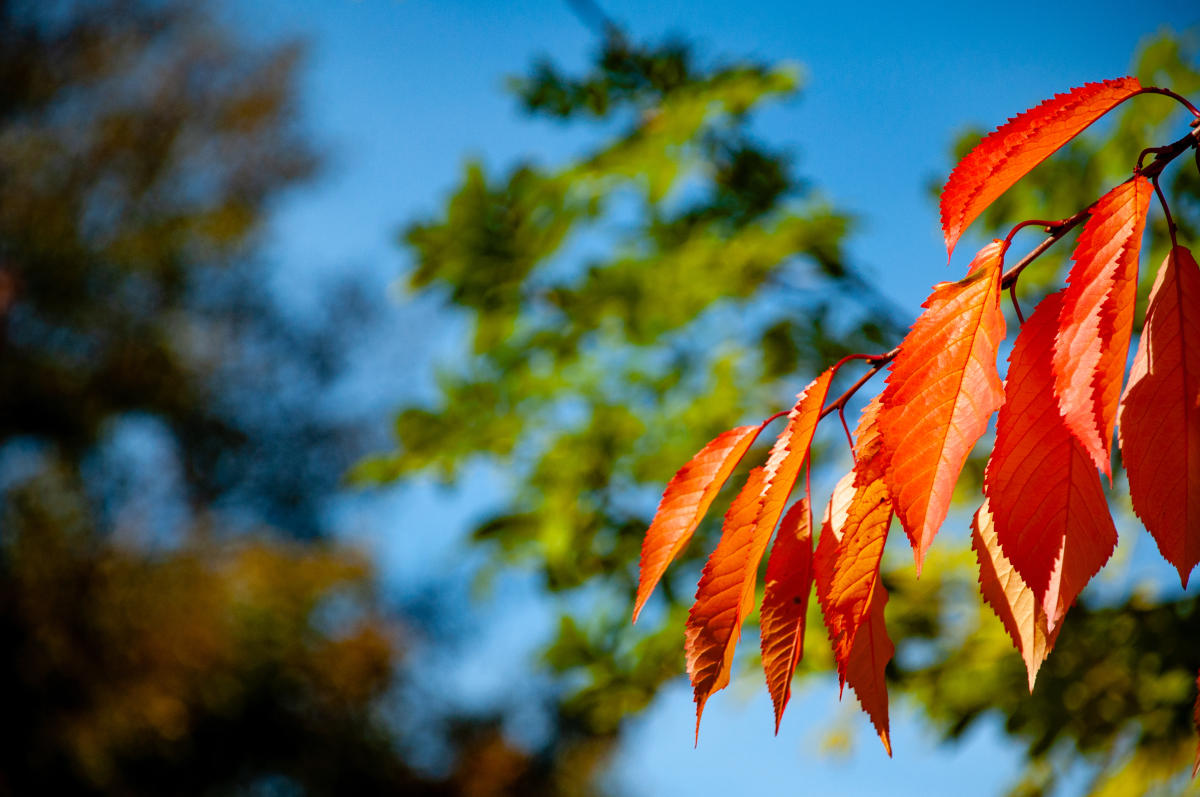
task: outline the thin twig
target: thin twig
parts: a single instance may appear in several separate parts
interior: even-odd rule
[[[888,364],[892,361],[899,352],[899,346],[885,353],[876,355],[854,355],[855,359],[863,359],[871,363],[873,367],[861,377],[835,400],[824,408],[818,418],[822,419],[833,412],[844,407],[857,391]]]
[[[1169,89],[1151,86],[1142,88],[1137,94],[1158,94],[1172,98],[1184,105],[1192,114],[1195,118],[1200,118],[1200,111],[1186,98]]]
[[[1016,281],[1008,287],[1011,301],[1020,324],[1022,325],[1026,322],[1016,294]]]
[[[845,407],[843,406],[838,409],[838,413],[849,447],[852,459],[855,465],[857,465],[857,459],[855,453],[855,447],[853,437],[849,429],[845,414]]]
[[[1168,230],[1172,245],[1173,250],[1178,247],[1177,236],[1177,228],[1164,195],[1159,185],[1159,181],[1156,177],[1151,182],[1162,207],[1168,227]]]

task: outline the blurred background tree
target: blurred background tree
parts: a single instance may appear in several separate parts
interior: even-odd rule
[[[553,168],[526,163],[498,175],[473,162],[439,214],[408,225],[402,237],[415,263],[406,278],[411,291],[440,299],[448,313],[467,322],[473,347],[465,360],[442,367],[438,401],[402,408],[395,418],[396,450],[362,462],[355,474],[362,483],[381,483],[430,472],[451,483],[482,462],[508,487],[506,508],[474,529],[472,540],[499,563],[534,568],[562,611],[559,631],[544,660],[559,677],[559,738],[591,738],[600,749],[682,669],[683,620],[702,560],[715,545],[719,522],[709,518],[661,588],[662,596],[636,628],[628,626],[640,543],[662,487],[680,464],[718,432],[789,406],[796,390],[845,353],[883,351],[898,342],[918,308],[894,308],[844,251],[856,220],[828,204],[796,171],[793,159],[753,136],[753,113],[800,90],[795,69],[754,62],[703,63],[684,42],[637,45],[590,3],[573,3],[604,41],[591,71],[574,77],[545,62],[511,85],[527,113],[597,130],[599,144],[576,160]],[[1071,766],[1087,767],[1095,794],[1173,793],[1185,790],[1196,741],[1190,714],[1200,653],[1200,616],[1194,599],[1168,587],[1156,593],[1127,583],[1119,589],[1091,590],[1073,612],[1030,698],[1024,671],[999,622],[979,601],[974,562],[964,534],[943,533],[923,580],[913,579],[910,553],[899,544],[888,554],[889,622],[899,652],[889,672],[894,694],[914,698],[946,739],[960,738],[981,717],[998,715],[1027,752],[1027,768],[1013,793],[1048,794]],[[1030,176],[987,214],[978,236],[989,238],[1020,220],[1071,215],[1128,172],[1140,149],[1178,138],[1182,118],[1169,102],[1132,104]],[[1142,79],[1193,96],[1200,90],[1195,36],[1166,34],[1144,48],[1130,69]],[[1174,172],[1171,192],[1190,238],[1198,220],[1196,172],[1186,166]],[[1066,242],[1022,286],[1042,293],[1063,276]],[[812,621],[802,674],[829,669],[823,627]],[[828,430],[815,462],[836,462],[840,430]],[[1166,238],[1162,218],[1155,218],[1149,264],[1161,262]],[[965,501],[978,494],[981,459],[960,483]],[[968,132],[956,148],[962,154],[980,135]],[[1126,508],[1124,529],[1140,528]]]
[[[330,412],[319,400],[338,379],[346,353],[379,303],[353,282],[328,285],[319,317],[297,317],[272,296],[260,245],[263,223],[284,194],[313,174],[318,158],[295,113],[298,46],[253,47],[239,42],[198,3],[143,0],[0,0],[0,651],[0,794],[481,794],[519,782],[534,790],[550,769],[507,745],[489,717],[466,717],[445,731],[452,757],[436,772],[410,766],[382,704],[405,685],[406,612],[387,601],[362,553],[330,540],[324,505],[363,448],[365,420]]]

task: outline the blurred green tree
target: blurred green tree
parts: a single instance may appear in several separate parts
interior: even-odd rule
[[[886,350],[903,335],[899,316],[843,252],[854,220],[821,200],[785,156],[751,134],[754,111],[798,92],[797,71],[758,63],[700,64],[685,44],[639,47],[599,16],[605,43],[590,73],[575,78],[544,62],[512,85],[528,113],[599,127],[608,137],[579,160],[555,167],[529,162],[497,175],[473,163],[439,215],[408,225],[403,237],[413,259],[410,290],[435,296],[470,325],[470,351],[440,372],[438,401],[401,409],[395,419],[396,450],[362,462],[355,472],[361,483],[387,482],[430,471],[453,483],[470,463],[488,462],[511,488],[507,509],[475,528],[472,539],[501,562],[534,567],[561,600],[562,620],[545,660],[563,679],[559,733],[604,744],[682,668],[681,629],[695,575],[719,528],[709,519],[663,586],[662,599],[636,629],[628,626],[640,543],[660,491],[675,469],[719,431],[789,406],[795,390],[846,352]],[[1134,592],[1112,601],[1089,594],[1067,624],[1031,698],[1021,664],[997,620],[980,602],[966,537],[943,539],[919,583],[907,557],[890,565],[888,618],[900,650],[889,672],[893,688],[914,697],[946,737],[957,737],[983,715],[999,713],[1008,732],[1027,745],[1028,767],[1015,793],[1049,792],[1064,762],[1081,761],[1095,771],[1095,794],[1184,789],[1195,741],[1190,716],[1200,645],[1200,614],[1192,597]],[[1067,216],[1090,202],[1148,146],[1175,139],[1179,119],[1167,102],[1138,104],[1038,169],[984,218],[985,234],[1020,219]],[[1200,88],[1195,37],[1164,35],[1141,51],[1132,73],[1193,97]],[[1197,229],[1197,175],[1184,168],[1173,173],[1184,231]],[[1028,283],[1042,290],[1062,274],[1062,258],[1041,260]],[[802,673],[829,668],[823,644],[812,638]],[[982,461],[963,480],[978,480]]]
[[[318,161],[295,111],[298,47],[240,44],[198,4],[181,0],[0,0],[0,651],[0,794],[492,794],[507,790],[535,794],[552,780],[553,766],[505,743],[492,717],[452,717],[445,733],[451,756],[440,772],[408,764],[382,705],[404,685],[408,638],[361,554],[322,539],[322,506],[362,447],[363,426],[322,411],[316,396],[340,375],[338,363],[370,307],[355,285],[335,286],[325,298],[326,317],[295,319],[274,302],[258,246],[264,219],[280,196],[312,173]]]

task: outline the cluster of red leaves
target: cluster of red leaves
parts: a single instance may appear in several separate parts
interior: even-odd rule
[[[1118,540],[1100,478],[1111,477],[1112,442],[1117,426],[1134,509],[1184,583],[1200,558],[1200,310],[1200,269],[1187,249],[1175,243],[1157,275],[1127,387],[1125,369],[1134,321],[1139,256],[1146,218],[1156,187],[1140,169],[1089,207],[1065,289],[1044,298],[1017,334],[1004,381],[996,363],[1006,332],[1001,302],[1007,241],[992,241],[975,256],[962,280],[935,285],[922,313],[892,357],[885,389],[865,407],[853,441],[854,468],[838,483],[826,507],[815,552],[810,490],[783,513],[808,459],[817,423],[847,399],[826,403],[839,362],[802,391],[764,465],[754,469],[725,516],[721,540],[704,568],[686,630],[686,658],[697,705],[697,728],[707,697],[727,684],[739,632],[755,601],[758,569],[777,525],[760,612],[762,658],[778,728],[802,648],[809,594],[815,585],[841,683],[851,686],[891,755],[885,670],[894,650],[883,620],[887,593],[880,579],[880,564],[893,515],[910,539],[918,575],[935,535],[947,517],[956,481],[969,455],[997,411],[995,442],[985,472],[983,501],[971,525],[982,596],[999,617],[1026,664],[1030,690],[1075,598],[1110,557]],[[985,138],[954,170],[941,196],[941,214],[947,250],[988,205],[1027,172],[1124,99],[1146,91],[1131,77],[1077,87],[1017,116]],[[762,425],[738,427],[709,442],[670,482],[644,542],[634,620],[672,559],[684,548],[714,498],[769,420]]]

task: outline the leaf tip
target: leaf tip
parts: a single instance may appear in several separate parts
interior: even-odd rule
[[[890,734],[889,729],[885,728],[879,731],[879,737],[889,758],[893,758],[893,753],[890,738]]]

